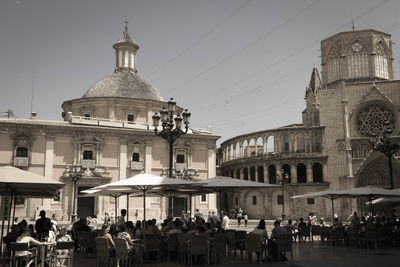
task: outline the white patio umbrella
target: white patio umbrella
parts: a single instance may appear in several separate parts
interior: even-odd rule
[[[396,204],[400,205],[400,197],[393,197],[391,198],[380,198],[372,200],[371,203],[373,205],[396,205]]]
[[[146,174],[139,174],[129,178],[115,182],[103,185],[104,188],[111,188],[126,187],[131,189],[131,193],[139,193],[143,194],[143,200],[144,220],[146,217],[146,206],[145,202],[146,194],[152,191],[157,191],[175,188],[187,188],[192,185],[196,185],[196,182],[184,180],[177,179],[167,178],[145,173]],[[98,187],[93,188],[98,190]]]
[[[366,187],[351,188],[343,190],[339,190],[335,193],[345,196],[352,197],[366,197],[370,199],[372,199],[378,197],[400,197],[400,190],[396,189],[387,189],[378,187],[370,186],[364,186]]]
[[[103,186],[98,186],[98,189],[87,189],[80,192],[85,194],[78,197],[87,197],[100,196],[104,196],[113,197],[115,201],[115,223],[117,220],[117,211],[118,213],[117,204],[117,199],[121,196],[125,195],[129,196],[130,192],[132,191],[128,188],[119,187],[113,188],[107,188]],[[127,210],[129,210],[129,199],[127,196]],[[129,214],[127,211],[127,220],[129,220]]]
[[[11,199],[9,207],[5,207],[9,212],[9,222],[11,217],[11,210],[13,203],[13,198],[15,201],[15,196],[20,196],[32,198],[34,197],[43,198],[51,198],[55,196],[57,191],[64,186],[64,184],[50,178],[46,177],[30,172],[26,171],[10,166],[6,166],[4,167],[0,167],[0,196],[6,196],[10,195]],[[1,231],[1,237],[4,233],[4,216],[3,216]],[[2,250],[2,237],[0,243],[0,247]],[[9,224],[8,222],[7,233],[8,231],[10,222]],[[15,202],[14,204],[14,213],[15,211]]]
[[[308,198],[323,197],[327,198],[331,200],[332,210],[332,223],[334,220],[334,200],[341,197],[345,197],[341,194],[338,194],[337,191],[329,189],[322,191],[314,192],[306,194],[294,196],[290,197],[295,199],[298,198]]]
[[[214,191],[219,193],[220,213],[222,210],[222,191],[241,191],[247,189],[257,189],[264,188],[277,187],[280,185],[274,185],[272,184],[255,182],[247,180],[234,179],[230,177],[218,176],[202,181],[203,185],[201,186],[204,188],[210,189]]]

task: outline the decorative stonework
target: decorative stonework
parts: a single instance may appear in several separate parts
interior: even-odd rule
[[[395,120],[393,112],[385,106],[381,104],[370,104],[362,109],[359,113],[357,119],[357,127],[359,131],[363,136],[367,136],[378,135],[382,133],[384,125],[382,123],[389,120],[391,129],[395,129]]]

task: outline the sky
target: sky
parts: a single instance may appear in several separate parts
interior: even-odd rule
[[[0,113],[12,109],[17,118],[29,118],[31,110],[37,112],[38,119],[61,120],[61,105],[64,101],[79,98],[97,81],[112,73],[114,69],[115,55],[112,47],[124,30],[124,20],[128,21],[128,30],[140,48],[136,56],[138,74],[159,90],[165,100],[173,97],[179,106],[189,109],[192,114],[191,125],[196,128],[210,128],[221,137],[218,143],[238,135],[301,122],[301,112],[305,109],[304,93],[314,65],[320,70],[320,41],[338,32],[351,30],[353,24],[356,30],[373,28],[392,34],[395,77],[400,76],[399,64],[400,28],[400,1],[395,0],[176,0],[19,0],[0,0]]]

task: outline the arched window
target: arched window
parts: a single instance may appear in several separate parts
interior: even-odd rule
[[[249,152],[250,152],[249,156],[255,156],[256,152],[255,154],[256,148],[256,144],[254,139],[251,139],[249,143]]]
[[[249,156],[249,148],[247,140],[246,139],[243,143],[243,156],[245,157]]]
[[[288,180],[287,183],[291,183],[291,168],[289,164],[284,164],[282,167],[282,169],[286,176],[287,173]]]
[[[229,148],[229,159],[234,159],[235,154],[234,153],[234,147],[232,143]]]
[[[330,49],[330,50],[328,53],[326,66],[327,70],[327,77],[328,83],[331,82],[338,80],[340,76],[340,70],[339,66],[340,62],[340,54],[337,48],[334,47]]]
[[[297,134],[297,152],[305,152],[305,141],[304,136],[303,134],[299,134],[298,136]]]
[[[382,43],[383,42],[379,42],[376,47],[375,64],[375,74],[376,76],[381,78],[388,79],[389,77],[388,66],[388,62],[384,47]]]
[[[234,172],[235,171],[231,170],[230,175],[231,178],[234,178]]]
[[[118,54],[118,67],[122,67],[122,63],[123,59],[122,55],[122,51],[119,51]]]
[[[127,51],[125,51],[124,62],[124,67],[129,67],[129,52]]]
[[[236,158],[240,158],[241,157],[240,150],[241,146],[240,148],[240,144],[238,141],[236,144],[235,155],[236,153]]]
[[[272,184],[276,184],[277,180],[276,182],[276,169],[275,165],[270,165],[268,168],[268,175],[269,183]]]
[[[368,52],[367,52],[359,41],[353,42],[348,53],[347,59],[348,71],[348,77],[350,78],[354,78],[365,77],[369,76],[368,56]]]
[[[263,155],[264,153],[264,149],[263,140],[260,136],[259,139],[258,137],[256,143],[257,151],[257,155]]]
[[[250,180],[252,181],[256,181],[255,176],[255,167],[251,167],[250,170]]]
[[[307,181],[306,171],[306,167],[305,164],[301,163],[297,165],[297,182],[300,183],[306,183]]]
[[[236,171],[236,178],[239,179],[240,179],[240,169]]]
[[[249,169],[245,168],[243,169],[244,179],[244,180],[248,180],[248,170]]]
[[[264,183],[264,170],[263,166],[259,166],[257,172],[258,170],[258,182],[263,183]]]
[[[323,182],[323,178],[322,165],[319,163],[314,163],[312,167],[313,171],[313,182],[318,183]]]
[[[267,139],[267,153],[270,153],[275,152],[274,145],[274,136],[269,136]]]

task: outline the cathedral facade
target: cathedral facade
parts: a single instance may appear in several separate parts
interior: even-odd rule
[[[139,75],[136,68],[136,54],[139,47],[126,29],[113,47],[115,51],[115,68],[113,73],[97,82],[80,98],[66,101],[62,104],[62,113],[63,121],[54,121],[40,120],[34,113],[30,119],[0,119],[0,166],[12,165],[66,183],[55,199],[17,199],[15,216],[19,218],[36,219],[39,211],[44,208],[50,217],[53,213],[58,220],[69,221],[75,210],[77,217],[96,215],[102,217],[106,211],[113,216],[115,204],[120,209],[129,205],[130,220],[141,219],[143,212],[143,198],[130,198],[128,203],[126,197],[120,197],[116,204],[113,198],[100,196],[92,197],[80,197],[80,192],[88,188],[128,178],[139,173],[150,173],[167,177],[169,162],[169,147],[165,140],[155,135],[152,116],[168,105],[156,89]],[[177,179],[207,179],[216,175],[216,140],[220,137],[207,130],[189,128],[189,132],[177,140],[173,148],[173,172]],[[195,197],[190,203],[186,198],[175,198],[173,201],[175,216],[180,214],[182,210],[190,210],[189,203],[204,212],[216,209],[216,199],[214,194]],[[168,212],[168,199],[164,197],[148,197],[146,201],[148,218],[164,219]],[[76,182],[76,190],[71,174],[78,172],[82,177]],[[183,109],[177,106],[176,113],[181,114]],[[75,191],[79,197],[74,197]]]
[[[282,176],[286,178],[283,196],[281,187],[254,191],[249,190],[240,194],[226,195],[223,204],[226,208],[236,208],[240,206],[248,211],[250,217],[258,217],[275,218],[281,216],[283,203],[287,216],[294,217],[306,216],[311,211],[322,217],[331,218],[331,201],[321,198],[298,199],[292,200],[291,196],[329,189],[344,189],[370,185],[384,187],[389,187],[391,183],[387,156],[373,149],[373,137],[382,135],[388,126],[392,131],[391,142],[399,142],[400,120],[400,81],[394,80],[391,35],[380,31],[370,29],[339,33],[321,41],[321,77],[317,68],[313,68],[310,81],[305,93],[306,107],[302,114],[302,123],[237,136],[223,142],[219,152],[219,171],[223,174],[238,179],[243,179],[281,185]],[[346,219],[352,210],[366,211],[364,200],[337,199],[335,203],[335,211],[341,219]],[[394,187],[400,187],[400,166],[397,151],[392,160]]]

